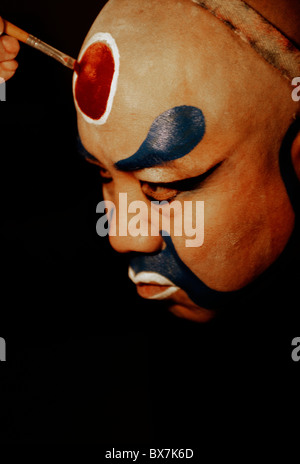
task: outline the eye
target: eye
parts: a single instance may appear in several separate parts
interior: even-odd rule
[[[105,184],[112,182],[112,178],[109,172],[109,171],[102,167],[100,167],[100,172],[99,170],[101,181],[104,185]]]
[[[101,165],[100,165],[99,161],[95,159],[95,161],[92,159],[87,159],[86,157],[86,161],[91,164],[95,165],[98,169],[100,168],[99,172],[101,181],[102,184],[106,184],[112,181],[112,178],[108,170],[107,170]]]
[[[171,202],[179,194],[183,192],[189,192],[197,189],[201,187],[209,176],[222,164],[222,161],[205,172],[198,176],[184,179],[178,181],[174,181],[169,183],[153,183],[149,182],[141,181],[141,187],[143,192],[149,200],[163,201],[167,201]]]
[[[176,196],[179,192],[178,190],[166,187],[161,184],[149,183],[145,182],[141,182],[141,188],[146,197],[151,201],[151,200],[162,201],[172,201]]]

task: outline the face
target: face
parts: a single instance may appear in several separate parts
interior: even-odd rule
[[[251,282],[274,262],[286,245],[294,227],[294,214],[279,171],[278,154],[283,137],[290,123],[294,109],[289,94],[290,89],[274,71],[250,49],[214,18],[190,2],[167,0],[168,15],[163,15],[160,1],[139,8],[140,2],[109,3],[97,19],[88,35],[79,60],[94,68],[90,45],[96,41],[100,31],[112,37],[115,49],[107,42],[110,55],[102,71],[102,76],[110,72],[107,85],[113,92],[107,114],[96,115],[78,104],[82,94],[74,92],[78,113],[78,124],[81,141],[93,160],[98,165],[103,182],[104,199],[114,203],[116,228],[124,214],[119,193],[127,193],[127,203],[139,200],[150,207],[153,200],[184,205],[188,202],[194,206],[204,204],[204,240],[200,247],[187,246],[188,235],[184,229],[180,236],[172,225],[165,236],[161,234],[134,237],[130,234],[110,236],[111,247],[120,252],[135,252],[129,273],[142,298],[165,299],[175,314],[198,321],[206,321],[212,317],[220,295],[240,289]],[[111,60],[115,60],[118,77],[111,71]],[[142,219],[149,224],[152,216],[148,214]],[[129,223],[133,215],[127,212],[126,217]],[[109,100],[104,90],[101,97]],[[183,21],[178,26],[178,14]]]

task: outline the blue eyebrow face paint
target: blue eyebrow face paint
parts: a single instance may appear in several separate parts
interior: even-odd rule
[[[205,119],[202,111],[198,108],[191,106],[177,106],[166,111],[157,117],[152,124],[145,140],[135,154],[125,159],[118,161],[115,165],[117,169],[124,171],[133,171],[154,166],[162,165],[167,162],[180,158],[191,152],[198,144],[202,139],[205,133]]]

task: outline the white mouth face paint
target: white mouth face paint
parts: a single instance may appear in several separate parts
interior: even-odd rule
[[[149,272],[143,271],[136,274],[130,266],[128,272],[129,277],[134,284],[150,284],[164,286],[168,286],[169,288],[163,290],[163,291],[152,296],[149,296],[148,299],[162,300],[167,298],[179,290],[179,287],[175,286],[170,280],[159,274],[155,272]]]
[[[119,73],[120,59],[118,48],[114,39],[109,33],[100,33],[93,34],[80,52],[73,76],[73,92],[75,105],[77,110],[82,116],[86,122],[97,125],[101,125],[106,122],[111,111],[114,98],[116,92]]]

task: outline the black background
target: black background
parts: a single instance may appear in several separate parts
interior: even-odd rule
[[[126,279],[127,263],[116,259],[105,240],[99,240],[95,231],[96,218],[95,209],[102,197],[97,171],[88,165],[77,153],[77,137],[76,118],[72,97],[72,71],[22,43],[18,58],[19,68],[16,74],[6,85],[6,102],[1,104],[1,155],[3,162],[1,170],[2,261],[1,336],[5,337],[7,346],[7,373],[3,378],[3,386],[6,390],[2,407],[3,440],[16,443],[29,442],[123,442],[129,439],[140,443],[149,438],[151,426],[147,381],[148,350],[147,338],[130,310],[130,297],[136,299],[135,293]],[[104,2],[92,1],[78,8],[71,1],[31,2],[1,2],[1,16],[75,58],[86,34]]]
[[[284,280],[274,283],[263,296],[254,295],[229,314],[221,314],[217,322],[202,326],[172,317],[159,302],[153,304],[138,299],[132,284],[126,279],[128,259],[113,252],[105,239],[97,238],[95,209],[102,196],[97,171],[77,155],[76,138],[77,133],[71,86],[72,72],[39,52],[21,43],[18,72],[7,84],[7,101],[0,104],[1,202],[1,284],[0,336],[7,341],[7,363],[1,363],[1,418],[3,443],[63,443],[140,444],[159,443],[163,446],[201,445],[206,436],[250,437],[256,443],[266,441],[266,429],[276,438],[297,414],[300,363],[291,361],[291,340],[299,335],[297,287],[299,268],[297,260]],[[69,1],[2,1],[0,12],[1,16],[55,47],[76,58],[84,38],[104,2],[88,0],[82,5]]]

